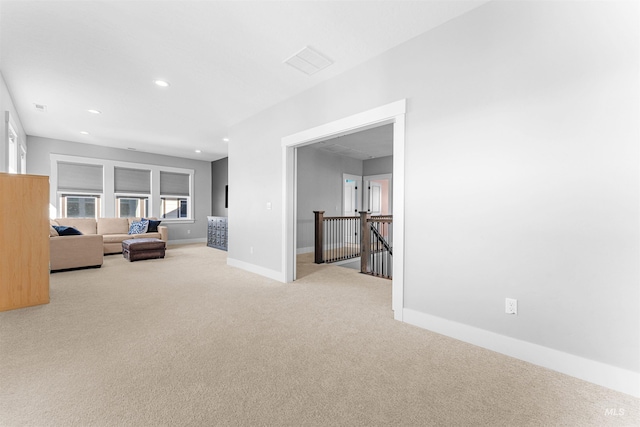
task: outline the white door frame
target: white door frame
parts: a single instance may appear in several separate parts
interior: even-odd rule
[[[283,226],[282,267],[285,282],[292,282],[296,276],[296,183],[297,179],[296,162],[296,149],[330,137],[352,133],[388,123],[393,123],[393,185],[394,231],[394,246],[392,292],[392,307],[395,319],[402,321],[404,285],[404,159],[406,98],[398,101],[296,133],[282,138],[283,174],[283,197],[284,205],[282,222]]]

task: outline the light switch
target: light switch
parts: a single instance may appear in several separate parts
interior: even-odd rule
[[[272,204],[271,202],[267,202],[266,207],[267,210],[271,210],[272,208]]]

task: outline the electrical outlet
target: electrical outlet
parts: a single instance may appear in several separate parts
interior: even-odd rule
[[[251,246],[250,249],[250,254],[253,254],[253,246]]]
[[[187,234],[190,234],[191,232],[191,231],[189,228],[187,231]]]
[[[505,298],[505,313],[508,314],[513,314],[517,315],[517,299]]]

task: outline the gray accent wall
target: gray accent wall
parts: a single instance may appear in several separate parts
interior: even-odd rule
[[[225,188],[228,184],[228,158],[224,158],[211,163],[211,216],[221,216],[225,217],[228,216],[228,210],[225,206]]]
[[[314,216],[313,211],[325,211],[325,216],[342,216],[343,173],[361,176],[363,171],[363,161],[347,157],[324,152],[308,146],[297,149],[297,247],[300,251],[314,247]]]
[[[386,174],[390,174],[393,173],[393,156],[386,156],[372,159],[364,160],[363,163],[363,175],[366,176]]]
[[[194,169],[194,193],[192,201],[194,210],[194,222],[184,223],[166,223],[169,229],[169,241],[182,240],[206,240],[207,228],[207,219],[211,206],[211,163],[208,162],[113,148],[33,136],[29,136],[27,140],[28,154],[28,162],[27,169],[28,173],[50,176],[51,163],[50,154],[59,154],[119,161]]]
[[[230,128],[229,164],[231,235],[228,257],[259,269],[283,273],[283,137],[402,99],[407,99],[405,160],[404,165],[405,187],[405,274],[404,307],[420,313],[635,372],[640,372],[640,238],[639,101],[638,5],[634,2],[490,2]],[[504,315],[505,297],[518,299],[518,316]]]

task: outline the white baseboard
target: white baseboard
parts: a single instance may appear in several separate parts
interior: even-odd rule
[[[599,385],[640,398],[640,373],[634,372],[542,346],[474,327],[405,308],[402,314],[402,318],[404,322],[447,336],[506,355]]]
[[[313,247],[304,247],[302,248],[297,248],[296,252],[299,256],[299,254],[313,253],[315,250],[315,248]]]
[[[242,261],[227,257],[227,265],[245,270],[283,283],[286,282],[284,273],[262,267]]]
[[[208,239],[204,238],[198,238],[194,239],[190,239],[170,240],[167,242],[167,246],[168,245],[189,244],[194,243],[206,243]]]

